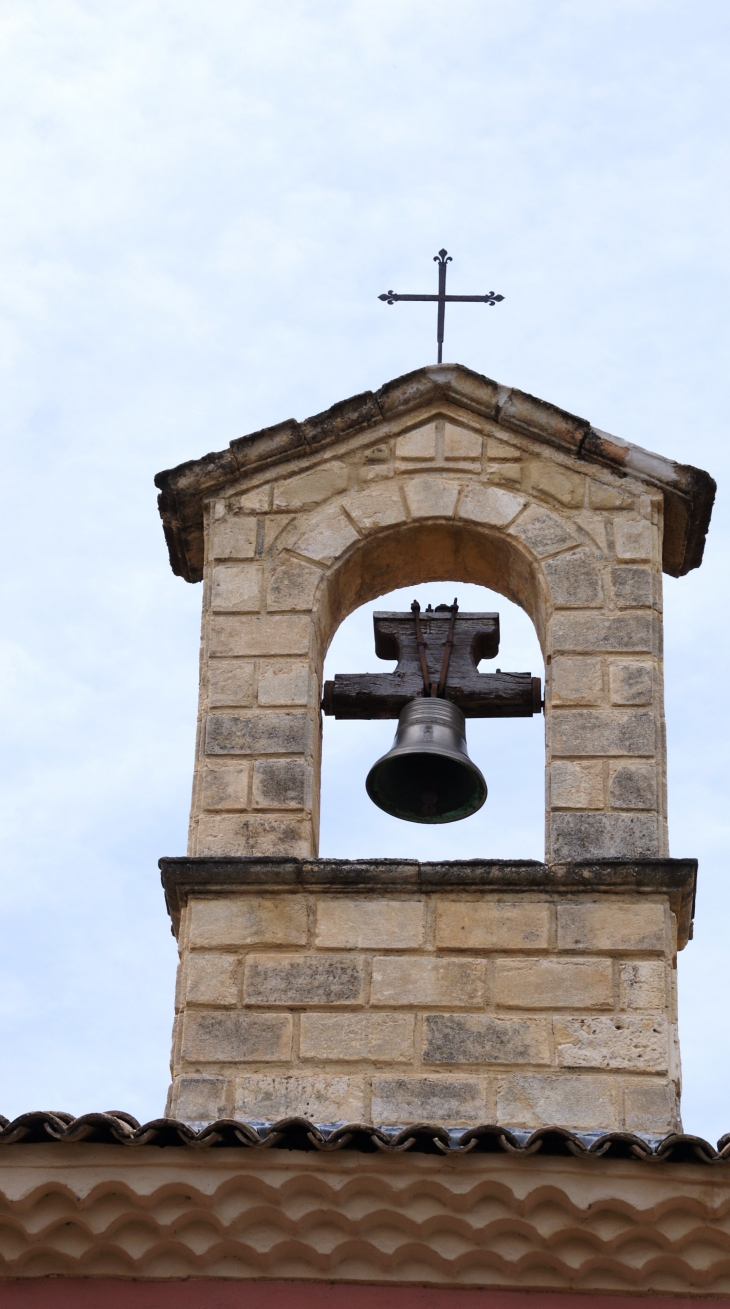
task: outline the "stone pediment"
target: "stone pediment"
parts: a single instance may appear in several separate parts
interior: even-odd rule
[[[212,497],[230,493],[239,482],[243,490],[262,473],[281,468],[282,476],[296,471],[300,484],[304,464],[314,475],[317,469],[354,445],[378,446],[379,440],[402,435],[441,417],[457,430],[443,468],[456,471],[475,466],[468,440],[459,441],[457,429],[529,442],[533,457],[544,446],[560,453],[569,469],[571,462],[585,474],[587,464],[594,465],[598,479],[620,496],[620,484],[627,478],[661,493],[664,501],[663,571],[680,577],[701,564],[716,486],[709,474],[690,465],[679,464],[593,427],[590,422],[516,389],[505,387],[458,364],[424,367],[369,392],[344,400],[322,413],[299,422],[293,419],[233,440],[227,449],[158,473],[154,481],[160,491],[159,504],[173,572],[190,582],[202,581],[204,561],[204,503]]]

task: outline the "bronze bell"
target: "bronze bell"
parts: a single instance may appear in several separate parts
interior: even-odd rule
[[[464,714],[453,702],[435,697],[410,700],[402,710],[392,749],[373,765],[366,779],[366,788],[371,801],[394,817],[412,822],[436,824],[456,821],[471,815],[483,805],[487,796],[487,786],[481,771],[469,758],[466,743]]]

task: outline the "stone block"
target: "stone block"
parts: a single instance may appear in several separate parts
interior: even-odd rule
[[[436,903],[435,938],[438,949],[501,950],[533,950],[546,949],[548,945],[550,907],[547,903],[525,900],[512,902],[482,896],[478,899],[454,900],[450,898]]]
[[[252,559],[255,554],[257,535],[257,518],[250,516],[229,514],[219,519],[215,519],[211,522],[209,551],[212,559]]]
[[[610,554],[608,542],[605,516],[590,509],[581,509],[572,515],[573,521],[582,528],[584,533],[590,537],[600,551],[600,556],[604,558]]]
[[[362,487],[367,486],[369,482],[376,483],[380,486],[382,486],[395,475],[390,462],[376,463],[370,459],[366,459],[361,464],[359,471],[360,478],[357,485]]]
[[[480,1007],[484,1004],[486,976],[485,965],[482,961],[407,957],[374,958],[372,968],[371,1005],[470,1008]]]
[[[580,1130],[611,1130],[621,1127],[615,1103],[615,1091],[612,1078],[592,1076],[548,1075],[522,1073],[505,1077],[499,1087],[497,1104],[498,1122],[507,1126],[533,1128],[540,1126],[560,1126]]]
[[[310,636],[310,617],[306,615],[273,614],[273,615],[244,617],[213,615],[209,622],[209,653],[211,657],[302,655],[308,655]]]
[[[591,506],[596,509],[631,508],[632,500],[620,491],[601,483],[589,480],[589,498]]]
[[[603,765],[600,761],[579,762],[564,760],[552,762],[550,769],[550,804],[552,808],[587,810],[602,810],[604,806]]]
[[[483,1014],[431,1014],[424,1017],[424,1038],[423,1063],[474,1064],[550,1064],[550,1046],[546,1019],[529,1018],[506,1018]]]
[[[271,484],[265,484],[245,493],[240,496],[239,503],[240,509],[245,513],[266,513],[270,507],[272,487]]]
[[[414,1057],[414,1038],[415,1018],[413,1014],[367,1013],[328,1014],[315,1012],[301,1014],[300,1055],[302,1059],[313,1059],[325,1061],[411,1063]]]
[[[261,856],[307,858],[313,856],[313,839],[310,819],[286,818],[282,816],[248,817],[243,814],[204,812],[198,821],[194,853],[199,856]]]
[[[210,707],[248,707],[254,703],[254,677],[255,669],[253,663],[237,659],[211,659],[208,665],[208,702]]]
[[[236,1079],[234,1114],[240,1120],[258,1122],[274,1122],[291,1117],[302,1117],[316,1124],[343,1124],[347,1122],[363,1122],[365,1117],[365,1083],[363,1077],[333,1076],[272,1076],[250,1075]]]
[[[359,485],[364,486],[370,483],[377,483],[382,484],[394,476],[394,470],[389,460],[381,462],[370,460],[366,458],[360,466],[359,473]]]
[[[627,1131],[662,1136],[681,1129],[677,1108],[675,1088],[671,1083],[638,1079],[631,1079],[625,1086],[625,1125]]]
[[[519,448],[508,442],[494,437],[488,436],[486,440],[486,454],[489,459],[502,460],[510,460],[519,459],[522,453]]]
[[[614,813],[608,814],[568,812],[564,811],[550,814],[550,850],[553,861],[618,858],[632,859],[657,857],[661,854],[657,816],[646,813]]]
[[[543,558],[578,544],[577,538],[568,524],[552,512],[534,505],[528,505],[524,512],[514,524],[508,529],[510,534],[520,539],[535,556]]]
[[[297,511],[309,509],[347,490],[349,475],[348,467],[344,462],[332,461],[323,466],[275,483],[273,503],[274,509]]]
[[[262,1013],[249,1013],[236,1010],[187,1010],[183,1023],[182,1058],[190,1063],[204,1063],[277,1062],[291,1058],[292,1036],[292,1019],[290,1014]]]
[[[173,1103],[171,1107],[171,1116],[181,1121],[192,1124],[206,1124],[228,1117],[226,1102],[229,1082],[225,1077],[201,1076],[182,1076],[177,1078],[173,1086]]]
[[[205,753],[211,756],[307,753],[311,747],[312,727],[308,715],[301,713],[282,714],[270,712],[233,715],[208,715],[205,734]]]
[[[379,465],[388,463],[390,456],[390,448],[388,444],[380,444],[370,448],[364,452],[363,461],[365,465]]]
[[[620,1014],[622,1015],[581,1017],[557,1017],[553,1019],[554,1037],[558,1064],[562,1067],[583,1067],[650,1072],[666,1072],[668,1065],[668,1035],[666,1018],[662,1015]]]
[[[653,602],[653,575],[651,569],[646,567],[624,565],[611,568],[611,582],[614,598],[618,608],[652,607]]]
[[[576,709],[571,711],[555,710],[552,715],[549,732],[553,756],[653,756],[656,748],[655,717],[649,709],[621,710],[617,709],[601,710]]]
[[[326,565],[335,561],[355,542],[359,539],[358,533],[337,504],[326,507],[311,516],[303,530],[294,543],[296,552]]]
[[[622,964],[620,968],[620,1004],[622,1009],[643,1009],[663,1012],[667,1006],[666,967],[665,962],[658,960],[638,960]]]
[[[613,520],[615,551],[618,560],[651,560],[653,553],[653,531],[651,523],[644,520],[640,521],[634,521],[625,517],[620,517]]]
[[[594,559],[588,550],[583,547],[544,561],[543,570],[551,591],[553,602],[556,607],[581,607],[600,606],[603,602],[603,593],[600,575]]]
[[[630,901],[604,896],[591,903],[583,903],[579,901],[559,903],[557,907],[557,946],[559,951],[609,951],[613,953],[630,951],[645,952],[664,951],[669,949],[664,904],[639,896]]]
[[[522,479],[522,465],[518,463],[499,463],[489,467],[488,474],[490,481],[496,485],[506,484],[514,486],[520,486]]]
[[[651,614],[635,612],[612,616],[594,612],[561,612],[556,613],[553,622],[553,653],[583,653],[594,654],[600,652],[653,652],[653,626]]]
[[[411,516],[415,519],[438,517],[453,518],[459,490],[458,483],[445,480],[442,474],[436,472],[431,475],[409,478],[405,482],[405,494]]]
[[[316,590],[324,575],[321,570],[300,560],[285,557],[274,569],[268,584],[266,605],[268,611],[310,611],[314,606]]]
[[[254,808],[305,808],[312,804],[312,770],[310,765],[299,759],[278,758],[274,760],[257,760],[253,768],[253,779],[252,796]]]
[[[288,661],[262,661],[259,668],[258,687],[258,702],[263,706],[307,705],[309,701],[310,681],[310,671],[306,663]]]
[[[220,612],[257,613],[261,606],[262,567],[255,564],[228,563],[215,565],[212,573],[211,606],[214,611]]]
[[[609,794],[611,807],[618,809],[655,810],[657,806],[657,773],[654,764],[628,764],[612,765],[610,773]]]
[[[632,705],[651,704],[653,697],[653,666],[647,662],[632,661],[620,662],[612,661],[609,666],[609,676],[610,696],[612,703],[619,705]]]
[[[293,516],[281,513],[269,514],[265,519],[259,520],[263,527],[263,541],[261,541],[261,533],[259,532],[258,552],[265,556],[269,554],[271,548],[289,524],[294,521]]]
[[[362,959],[358,957],[331,954],[319,955],[252,954],[247,957],[244,980],[244,999],[247,1004],[283,1005],[299,1007],[309,1004],[361,1004],[364,999],[364,968]]]
[[[444,1075],[425,1077],[386,1077],[373,1079],[372,1119],[376,1125],[403,1125],[422,1122],[437,1124],[462,1125],[477,1124],[485,1120],[485,1100],[484,1091],[480,1079]]]
[[[422,900],[408,900],[323,897],[317,901],[315,943],[318,947],[350,949],[413,949],[422,945],[424,938],[424,906]]]
[[[524,498],[492,485],[488,486],[475,484],[467,487],[463,492],[459,501],[458,516],[462,520],[503,527],[513,520],[525,504]]]
[[[578,508],[584,505],[586,479],[581,475],[548,461],[531,463],[531,485],[533,491],[546,494],[567,507]]]
[[[376,486],[372,486],[346,497],[343,503],[346,510],[363,534],[379,528],[390,526],[406,521],[406,513],[398,482],[390,482],[384,486],[382,482]]]
[[[611,959],[597,958],[583,960],[544,958],[540,959],[496,959],[495,964],[495,1000],[498,1007],[527,1009],[582,1008],[609,1008],[613,1006],[613,970]]]
[[[186,965],[186,984],[185,999],[187,1004],[198,1004],[212,1006],[235,1006],[237,1002],[238,986],[239,957],[234,954],[224,954],[205,951],[194,951],[189,953]]]
[[[193,947],[249,946],[254,945],[304,945],[307,941],[307,909],[304,897],[296,895],[271,895],[265,896],[227,895],[219,898],[192,898],[188,904],[189,926],[189,944]]]
[[[556,706],[564,705],[592,705],[600,702],[603,690],[603,676],[601,662],[599,658],[559,656],[553,659],[551,667],[552,689],[552,704]]]
[[[224,767],[207,763],[203,771],[201,793],[201,802],[204,809],[241,810],[248,809],[248,796],[251,767],[249,763],[234,763]]]
[[[408,461],[415,461],[434,460],[436,456],[436,424],[432,422],[424,426],[404,434],[396,439],[395,449],[397,458]]]
[[[444,430],[444,458],[448,461],[468,461],[481,459],[482,450],[482,438],[480,434],[463,427],[446,422]]]

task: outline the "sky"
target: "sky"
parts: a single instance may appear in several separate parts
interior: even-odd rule
[[[729,645],[726,381],[728,349],[728,113],[730,10],[724,0],[297,0],[6,0],[0,18],[0,381],[4,484],[0,638],[2,873],[0,912],[0,1112],[124,1109],[145,1120],[163,1113],[176,953],[160,889],[157,858],[184,853],[193,756],[201,591],[171,575],[156,507],[153,474],[291,416],[300,418],[436,360],[433,306],[380,304],[382,290],[433,291],[435,251],[447,247],[452,293],[501,292],[500,306],[462,305],[448,311],[444,357],[550,401],[625,439],[712,472],[720,486],[702,569],[664,583],[671,854],[700,859],[695,937],[679,959],[684,1128],[713,1140],[730,1128],[729,806],[730,723],[725,658]],[[326,724],[321,854],[350,857],[378,854],[542,857],[542,727],[539,720],[469,725],[469,745],[491,788],[483,814],[434,833],[374,815],[361,790],[369,765],[388,743],[392,724]],[[537,644],[527,617],[499,596],[451,584],[416,594],[501,611],[504,667],[542,672]],[[359,670],[372,641],[370,607],[351,616],[334,638],[327,672]]]

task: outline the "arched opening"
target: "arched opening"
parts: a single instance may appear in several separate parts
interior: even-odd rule
[[[417,522],[389,530],[381,528],[349,550],[328,574],[316,602],[314,618],[318,645],[323,659],[336,630],[350,613],[369,601],[398,589],[428,582],[446,582],[453,579],[491,589],[520,606],[532,619],[540,644],[544,646],[547,592],[541,572],[519,541],[496,529],[450,521]]]
[[[485,672],[497,668],[544,677],[543,659],[534,619],[544,631],[544,602],[539,576],[531,560],[505,535],[441,524],[425,524],[364,543],[331,575],[320,613],[322,645],[328,644],[323,677],[346,672],[387,672],[394,666],[379,659],[374,652],[372,614],[375,609],[407,610],[414,597],[422,604],[451,603],[456,595],[462,610],[499,612],[501,627],[500,655],[479,667]],[[364,783],[370,765],[391,747],[396,721],[339,721],[325,716],[323,726],[320,856],[344,858],[405,857],[429,860],[544,857],[544,719],[467,719],[468,752],[484,773],[490,791],[485,806],[473,816],[454,824],[424,826],[393,819],[374,806],[366,795]]]

